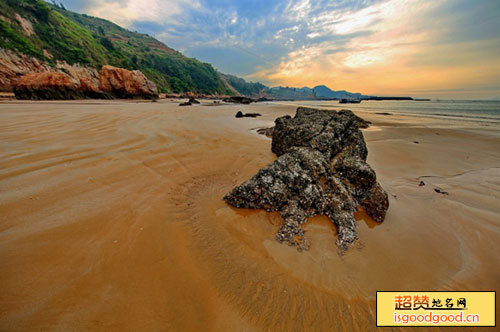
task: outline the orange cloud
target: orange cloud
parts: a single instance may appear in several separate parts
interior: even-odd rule
[[[150,0],[146,1],[140,0],[117,0],[113,1],[91,0],[91,4],[86,5],[89,7],[88,14],[98,17],[105,18],[123,26],[128,26],[135,21],[149,21],[161,23],[165,21],[165,19],[175,17],[181,14],[187,8],[198,8],[201,6],[198,0]]]
[[[436,17],[428,18],[427,14],[443,1],[407,1],[391,0],[368,7],[358,12],[348,13],[342,16],[337,13],[326,13],[316,18],[311,37],[318,37],[329,33],[342,34],[350,34],[367,30],[371,33],[353,37],[340,51],[328,52],[336,47],[335,41],[327,41],[290,52],[279,65],[252,74],[247,77],[254,80],[263,79],[274,85],[299,86],[314,86],[322,83],[333,89],[341,89],[368,94],[414,95],[419,96],[447,95],[451,97],[483,97],[500,92],[494,89],[499,86],[500,61],[494,49],[485,53],[485,45],[492,43],[498,46],[500,39],[463,43],[458,42],[442,44],[437,42],[441,34],[447,31],[448,27],[432,21]]]

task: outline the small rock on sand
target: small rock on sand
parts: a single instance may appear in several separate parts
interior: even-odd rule
[[[434,191],[437,193],[445,195],[449,195],[449,193],[445,191],[443,191],[439,188],[434,188]]]
[[[254,118],[262,115],[259,113],[244,113],[240,111],[238,111],[235,116],[237,118],[249,117]]]

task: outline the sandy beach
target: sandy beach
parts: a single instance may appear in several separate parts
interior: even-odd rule
[[[312,217],[304,228],[312,245],[305,253],[277,242],[273,237],[282,221],[278,213],[231,208],[221,197],[277,158],[271,151],[271,140],[255,132],[255,128],[272,126],[275,117],[296,112],[293,103],[268,103],[214,106],[210,100],[191,107],[178,107],[178,101],[161,100],[157,103],[116,101],[46,102],[0,102],[0,313],[0,331],[374,331],[376,290],[496,290],[500,289],[500,128],[495,124],[359,112],[355,113],[374,124],[363,131],[369,152],[368,161],[391,198],[386,220],[379,225],[361,212],[357,213],[359,241],[341,257],[335,244],[336,228],[326,217]],[[236,111],[263,113],[257,119],[235,119]],[[463,331],[467,328],[444,328],[448,331]],[[435,187],[450,194],[435,193]]]

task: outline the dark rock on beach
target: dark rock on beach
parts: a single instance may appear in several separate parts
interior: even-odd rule
[[[355,213],[357,206],[362,206],[368,215],[378,222],[383,222],[389,204],[388,195],[376,180],[376,174],[366,162],[367,150],[362,133],[359,129],[357,117],[350,111],[344,110],[338,112],[305,108],[299,107],[294,118],[287,116],[276,119],[271,150],[279,157],[276,161],[260,170],[249,180],[234,189],[223,198],[226,202],[236,207],[261,209],[280,212],[284,222],[276,236],[276,240],[295,246],[300,250],[308,249],[310,245],[301,226],[307,222],[307,218],[317,215],[326,215],[338,228],[337,245],[342,252],[357,239]]]
[[[266,97],[261,97],[257,99],[256,102],[266,102],[271,101],[273,100]]]
[[[434,191],[437,193],[445,195],[449,195],[449,193],[445,191],[443,191],[439,188],[434,188]]]
[[[230,103],[249,104],[253,102],[257,102],[254,99],[242,96],[234,96],[227,98],[223,99],[224,102]]]
[[[238,111],[235,116],[237,118],[249,117],[254,118],[262,115],[259,113],[244,113],[240,111]]]
[[[197,100],[191,97],[190,97],[188,101],[184,102],[179,104],[179,106],[190,106],[194,104],[199,104],[201,103]]]

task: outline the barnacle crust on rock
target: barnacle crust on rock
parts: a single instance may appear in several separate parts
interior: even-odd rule
[[[379,223],[383,221],[389,205],[388,195],[377,181],[375,172],[366,162],[368,152],[362,133],[358,126],[360,119],[349,110],[333,111],[298,107],[295,117],[285,116],[276,119],[272,139],[272,151],[279,157],[276,161],[258,171],[251,179],[236,187],[223,198],[230,205],[240,208],[264,209],[268,211],[279,211],[284,222],[276,235],[277,240],[297,247],[300,250],[308,250],[310,243],[305,236],[302,226],[307,222],[307,218],[317,215],[325,215],[338,227],[337,245],[343,251],[358,238],[354,216],[358,206],[363,207],[368,215]]]

